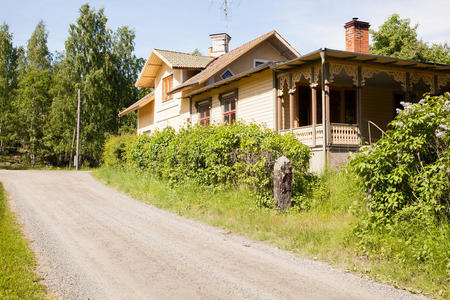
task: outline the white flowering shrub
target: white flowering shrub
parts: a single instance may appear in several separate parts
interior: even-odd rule
[[[383,222],[406,206],[414,206],[431,213],[449,216],[450,211],[449,200],[449,174],[450,166],[449,162],[450,120],[450,93],[439,96],[427,96],[415,104],[401,102],[404,108],[389,125],[389,129],[384,137],[370,147],[366,148],[352,160],[351,164],[363,178],[367,194],[367,204],[371,217],[376,223]]]

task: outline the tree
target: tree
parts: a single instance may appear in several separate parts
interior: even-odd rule
[[[81,122],[80,139],[82,160],[89,165],[99,165],[106,135],[118,133],[119,129],[118,111],[136,101],[138,96],[137,90],[133,85],[139,71],[143,64],[143,60],[135,58],[134,51],[134,32],[126,27],[121,27],[114,34],[107,26],[107,19],[102,8],[97,11],[86,4],[80,8],[80,15],[75,24],[70,25],[69,36],[65,44],[65,54],[59,56],[55,65],[55,73],[52,94],[54,98],[50,115],[50,121],[46,128],[46,144],[53,152],[48,154],[50,160],[57,164],[67,163],[72,145],[74,125],[76,120],[76,101],[77,89],[81,89]]]
[[[450,54],[448,44],[434,44],[430,46],[425,42],[418,39],[417,32],[418,24],[412,26],[409,19],[401,19],[398,14],[394,14],[389,18],[380,26],[378,31],[372,29],[371,32],[373,43],[371,49],[371,54],[388,56],[414,60],[425,62],[431,62],[449,64],[450,62]]]
[[[20,136],[23,147],[28,150],[31,165],[34,166],[37,161],[42,159],[44,143],[43,144],[44,128],[47,122],[52,100],[50,93],[51,83],[51,56],[48,50],[47,43],[48,34],[45,29],[44,21],[40,21],[28,42],[27,47],[24,69],[19,85],[18,94],[19,122],[21,122],[21,129]]]
[[[193,55],[202,56],[202,55],[201,51],[197,48],[195,48],[192,52],[191,54]]]
[[[9,27],[5,23],[0,26],[0,151],[6,144],[13,145],[16,143],[16,138],[17,134],[16,129],[17,128],[14,124],[16,112],[15,94],[18,80],[18,63],[21,50],[14,47],[12,43],[12,35],[9,31]]]

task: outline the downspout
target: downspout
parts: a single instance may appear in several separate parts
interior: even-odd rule
[[[326,54],[326,50],[322,50],[320,53],[321,61],[321,78],[322,100],[322,116],[323,138],[322,149],[324,157],[324,167],[322,171],[324,171],[327,169],[328,165],[327,144],[326,146],[328,139],[328,129],[326,117],[326,101],[325,80],[325,72]]]

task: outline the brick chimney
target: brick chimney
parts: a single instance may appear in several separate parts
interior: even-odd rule
[[[352,21],[347,22],[344,26],[346,30],[345,34],[346,42],[346,51],[354,52],[358,53],[369,54],[369,30],[370,24],[367,22],[358,21],[358,18],[353,18]]]
[[[232,38],[226,33],[219,33],[217,34],[211,34],[210,37],[212,42],[212,46],[209,49],[209,56],[213,57],[217,57],[224,54],[228,52],[229,46],[229,42]]]

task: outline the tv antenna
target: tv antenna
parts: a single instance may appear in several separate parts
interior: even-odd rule
[[[229,5],[228,0],[223,0],[222,5],[224,15],[225,25],[225,33],[228,33],[228,14],[229,10],[228,3]]]

